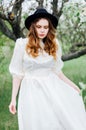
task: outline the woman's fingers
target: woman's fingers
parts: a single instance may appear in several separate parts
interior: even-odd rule
[[[16,106],[14,104],[10,104],[9,106],[9,110],[12,114],[16,114]]]

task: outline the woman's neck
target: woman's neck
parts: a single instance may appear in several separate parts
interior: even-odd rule
[[[43,50],[44,48],[44,44],[42,39],[40,39],[40,46]]]

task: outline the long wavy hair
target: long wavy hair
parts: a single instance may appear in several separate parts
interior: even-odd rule
[[[31,55],[31,56],[35,58],[35,57],[39,56],[39,50],[43,50],[42,49],[40,45],[40,40],[37,35],[37,32],[35,26],[36,22],[37,22],[42,18],[39,18],[37,19],[31,24],[29,32],[27,38],[28,36],[28,43],[26,45],[26,52]],[[56,38],[56,31],[51,22],[49,19],[45,18],[46,19],[48,20],[49,24],[49,30],[47,36],[43,39],[44,47],[45,52],[48,53],[48,54],[53,56],[55,60],[56,58],[56,52],[58,48],[58,47],[56,43],[55,36]]]

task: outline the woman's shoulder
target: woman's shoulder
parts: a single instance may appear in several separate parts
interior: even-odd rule
[[[20,37],[21,38],[16,39],[16,42],[22,44],[24,44],[28,42],[28,38],[24,38]]]
[[[28,40],[28,38],[24,38],[20,37],[21,38],[16,39],[16,46],[20,46],[21,47],[22,46],[23,47],[27,44]]]

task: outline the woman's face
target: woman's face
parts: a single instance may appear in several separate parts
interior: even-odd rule
[[[47,19],[43,18],[41,19],[40,20],[36,22],[35,26],[37,33],[39,39],[43,39],[47,36],[49,29],[49,23]]]

